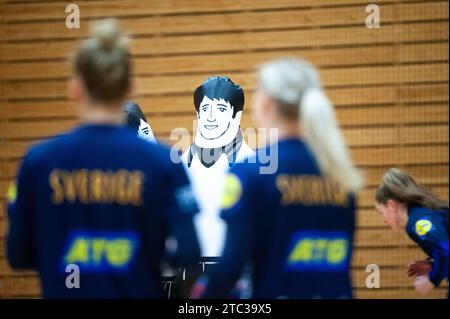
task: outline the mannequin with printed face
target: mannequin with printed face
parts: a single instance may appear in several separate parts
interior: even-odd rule
[[[225,234],[225,225],[219,216],[225,177],[228,170],[235,162],[240,162],[254,154],[243,138],[240,125],[244,103],[244,93],[241,87],[235,84],[227,77],[210,77],[194,91],[194,102],[197,118],[197,130],[194,142],[182,156],[183,161],[187,167],[189,177],[200,206],[200,213],[196,215],[195,222],[198,236],[202,251],[202,257],[217,257],[221,255]]]
[[[134,102],[127,102],[124,107],[124,111],[126,116],[126,121],[127,125],[135,131],[139,137],[152,143],[157,143],[152,130],[144,114],[138,104]]]

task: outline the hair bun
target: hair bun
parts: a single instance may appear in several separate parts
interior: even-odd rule
[[[92,26],[92,37],[99,43],[100,47],[108,49],[117,48],[125,48],[128,41],[127,37],[122,34],[119,25],[118,21],[115,19],[106,19],[95,22]]]

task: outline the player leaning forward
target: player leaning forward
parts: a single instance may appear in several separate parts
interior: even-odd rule
[[[448,282],[449,266],[449,245],[448,202],[440,199],[424,186],[419,184],[408,173],[396,168],[392,168],[384,174],[382,182],[375,195],[375,208],[381,213],[384,220],[394,231],[405,230],[408,235],[428,256],[427,260],[414,262],[408,265],[407,274],[414,278],[415,290],[422,294],[427,294],[434,288],[440,285],[445,278]]]

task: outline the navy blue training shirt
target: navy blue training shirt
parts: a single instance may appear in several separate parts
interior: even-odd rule
[[[352,298],[352,293],[349,269],[351,260],[355,219],[354,198],[335,183],[323,178],[310,151],[302,141],[297,139],[290,139],[278,142],[278,168],[275,174],[260,174],[261,163],[241,163],[234,166],[227,178],[221,216],[227,222],[227,236],[222,259],[212,272],[203,298],[226,298],[247,262],[252,266],[253,298]],[[270,154],[266,149],[262,154]]]
[[[56,137],[32,147],[22,161],[17,178],[17,198],[10,194],[9,217],[10,224],[7,242],[7,256],[12,268],[36,268],[40,275],[44,298],[162,298],[160,263],[164,252],[165,242],[168,237],[174,237],[178,243],[177,263],[181,265],[191,265],[199,259],[199,247],[192,220],[198,209],[182,164],[172,164],[168,148],[151,144],[137,137],[134,131],[124,127],[92,124],[82,126],[60,137]],[[75,273],[68,265],[79,266],[80,288],[66,288],[66,278]]]
[[[449,235],[448,210],[438,211],[433,211],[426,208],[415,206],[408,207],[408,221],[406,227],[406,231],[410,238],[419,245],[424,252],[429,256],[432,261],[432,270],[428,275],[432,283],[437,287],[443,279],[448,278],[449,268]]]

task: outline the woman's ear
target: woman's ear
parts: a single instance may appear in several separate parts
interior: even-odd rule
[[[67,85],[67,93],[70,99],[79,102],[82,100],[84,92],[83,91],[83,86],[79,78],[75,77],[68,80]]]
[[[390,210],[397,211],[399,208],[399,203],[396,201],[392,199],[388,199],[386,203],[386,205]]]
[[[262,106],[263,114],[268,114],[269,116],[273,114],[276,107],[274,100],[268,95],[263,93],[263,101]]]

